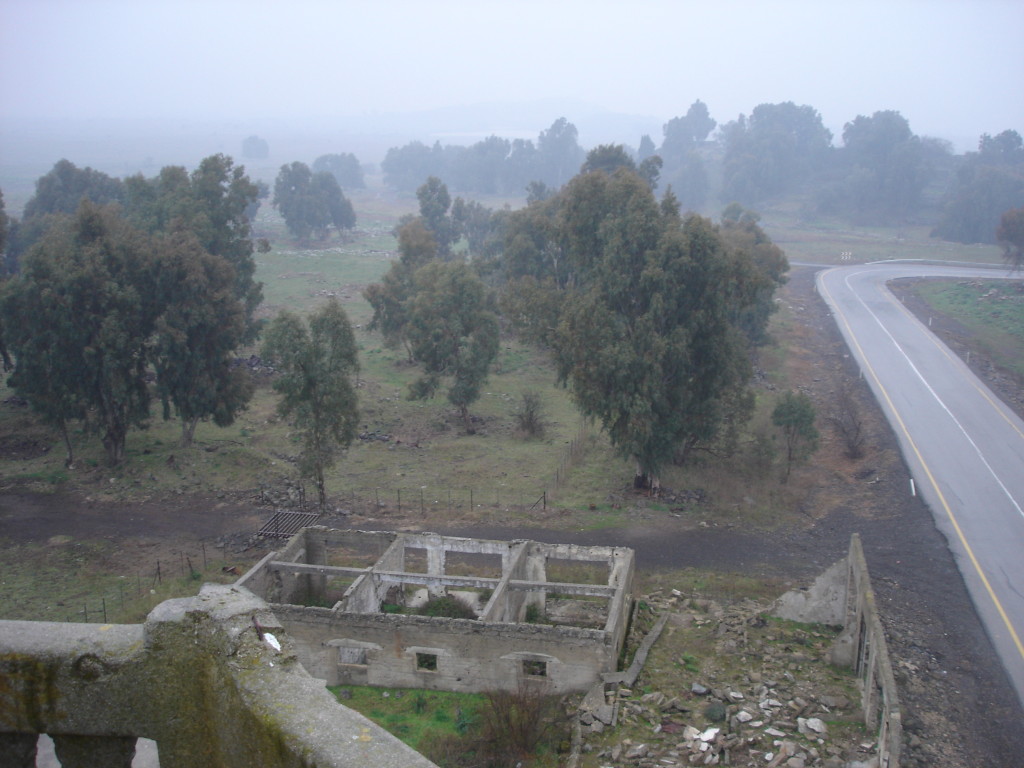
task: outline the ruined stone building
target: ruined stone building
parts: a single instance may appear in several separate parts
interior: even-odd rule
[[[628,623],[634,568],[633,550],[620,547],[592,547],[446,537],[434,534],[344,531],[315,527],[302,530],[281,552],[270,554],[236,583],[266,600],[296,645],[301,663],[314,675],[332,684],[355,684],[464,691],[515,689],[523,680],[542,682],[551,693],[586,691],[608,673],[616,670]],[[395,611],[443,594],[454,595],[471,606],[477,618],[444,618]]]

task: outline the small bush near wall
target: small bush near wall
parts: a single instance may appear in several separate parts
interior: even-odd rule
[[[476,614],[473,608],[463,600],[454,596],[444,595],[430,599],[417,611],[421,615],[437,617],[476,619]]]

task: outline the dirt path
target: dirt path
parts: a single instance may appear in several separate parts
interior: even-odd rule
[[[956,565],[928,510],[907,492],[908,473],[885,421],[857,376],[825,307],[815,293],[812,269],[794,269],[784,297],[800,322],[793,350],[800,380],[810,382],[809,391],[823,414],[840,381],[852,382],[865,419],[870,454],[853,469],[834,459],[822,458],[804,507],[804,523],[773,530],[744,531],[713,524],[701,528],[665,513],[643,512],[626,528],[584,532],[555,529],[482,525],[474,521],[356,516],[325,520],[326,524],[370,529],[423,528],[454,535],[620,545],[635,547],[640,569],[708,568],[803,584],[846,553],[851,533],[860,532],[900,683],[907,742],[903,765],[951,768],[1024,764],[1024,715],[972,607]],[[72,495],[41,495],[0,490],[0,538],[16,543],[46,541],[55,536],[114,540],[129,558],[134,546],[164,547],[169,551],[200,542],[232,541],[239,557],[255,558],[264,550],[248,548],[249,538],[268,515],[247,498],[171,498],[131,505],[91,502]]]

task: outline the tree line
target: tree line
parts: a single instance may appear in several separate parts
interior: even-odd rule
[[[636,462],[638,486],[653,486],[666,464],[684,462],[695,451],[729,452],[752,411],[751,352],[764,342],[775,290],[785,281],[787,261],[746,206],[732,202],[716,221],[691,213],[664,177],[689,162],[692,169],[716,124],[700,101],[667,125],[661,156],[648,138],[644,157],[622,145],[596,146],[569,175],[563,163],[580,152],[572,125],[558,120],[544,139],[565,151],[547,178],[528,181],[524,208],[494,210],[449,193],[447,183],[431,175],[415,189],[420,209],[397,227],[399,257],[382,279],[364,292],[374,312],[371,325],[421,367],[409,396],[428,399],[443,389],[471,433],[470,409],[486,381],[504,329],[551,351],[559,382],[568,388],[582,413],[601,422],[618,452]],[[253,182],[226,156],[215,154],[192,171],[171,165],[151,179],[138,175],[122,180],[62,160],[40,180],[20,222],[6,217],[0,195],[0,251],[13,278],[0,285],[0,351],[12,385],[64,437],[69,465],[74,459],[68,423],[100,435],[111,464],[123,460],[127,430],[148,423],[153,400],[160,401],[164,418],[179,418],[185,446],[200,421],[229,425],[252,397],[252,382],[232,363],[237,350],[261,335],[253,314],[262,297],[255,278],[253,217],[270,188]],[[299,470],[317,483],[321,505],[326,501],[324,471],[353,439],[358,402],[350,379],[359,371],[352,330],[342,309],[332,301],[305,320],[284,312],[263,331],[263,353],[276,362],[280,413],[293,421],[303,440]],[[813,110],[782,105],[723,127],[722,132],[745,137],[725,177],[731,191],[764,190],[783,195],[819,171],[806,142],[827,154],[827,134]],[[334,155],[280,167],[272,199],[295,238],[320,238],[355,225],[355,211],[342,194],[337,175],[353,174],[354,156]],[[912,138],[892,113],[848,124],[847,146],[862,153],[848,162],[863,169],[891,141],[870,139],[878,133]],[[865,190],[916,177],[908,173],[889,178],[882,162],[876,178],[867,172],[835,177],[837,199],[861,200],[867,211],[876,202]],[[999,160],[1008,179],[1020,148],[1019,136],[986,137],[970,181]],[[1004,214],[997,234],[1019,266],[1023,209]],[[744,165],[773,134],[787,136],[783,161],[767,168]],[[798,424],[799,409],[781,419]],[[915,198],[904,190],[894,200]]]
[[[660,171],[659,194],[670,188],[685,210],[700,211],[734,202],[754,208],[785,198],[799,199],[804,217],[833,216],[857,225],[932,225],[934,236],[958,242],[992,243],[1003,212],[1024,206],[1024,144],[1017,130],[980,136],[978,150],[955,157],[948,142],[914,134],[907,119],[892,109],[858,116],[844,125],[839,145],[815,108],[790,102],[757,105],[749,114],[719,125],[699,99],[683,114],[664,123],[660,143],[649,135],[641,136],[635,148],[625,148],[637,165],[656,158]],[[533,183],[557,190],[577,171],[585,155],[575,125],[560,117],[534,141],[490,136],[467,147],[416,142],[390,149],[381,166],[385,183],[397,190],[412,193],[429,175],[444,179],[453,191],[468,195],[519,194]]]

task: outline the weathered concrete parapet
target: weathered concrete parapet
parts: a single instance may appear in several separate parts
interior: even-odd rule
[[[34,766],[34,735],[53,734],[57,753],[65,768],[89,765],[130,766],[136,736],[156,740],[162,768],[247,768],[254,765],[288,768],[354,768],[364,766],[430,768],[433,764],[364,717],[340,705],[297,661],[291,642],[265,603],[238,586],[206,585],[196,598],[166,601],[155,608],[144,625],[63,624],[38,622],[0,622],[0,756],[5,767]]]

